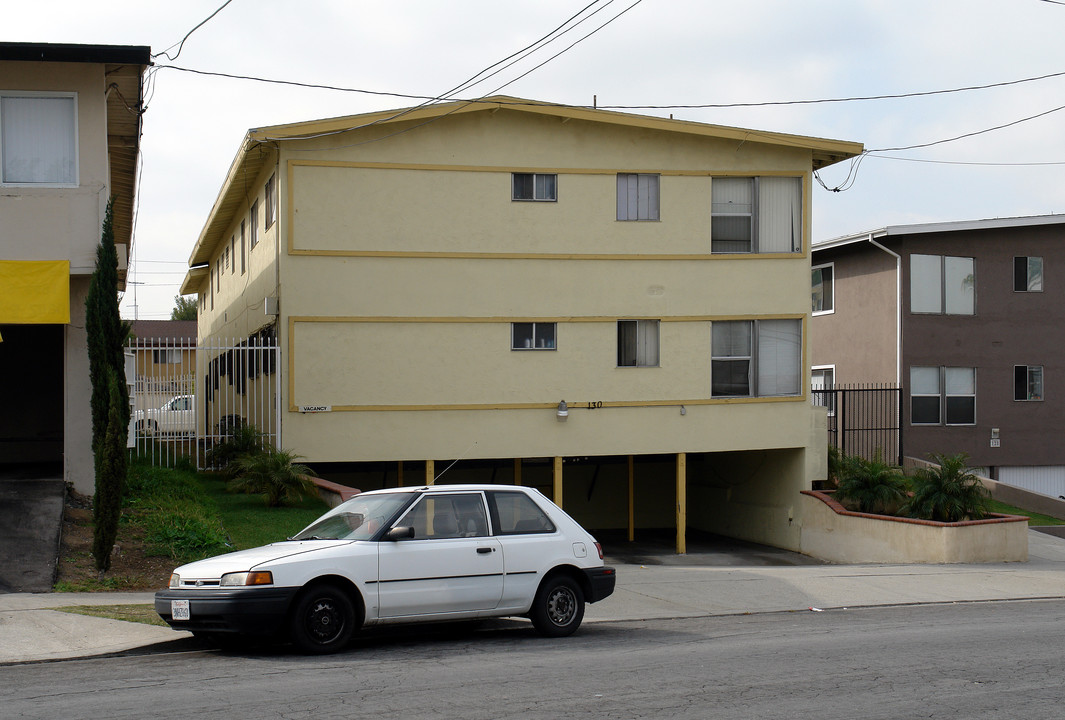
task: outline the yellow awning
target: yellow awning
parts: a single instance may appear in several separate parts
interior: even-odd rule
[[[70,324],[70,261],[0,261],[0,324]]]

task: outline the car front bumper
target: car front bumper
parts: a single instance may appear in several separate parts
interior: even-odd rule
[[[252,635],[272,635],[282,628],[292,600],[300,588],[240,588],[231,590],[213,589],[170,589],[157,592],[154,601],[155,612],[174,629],[198,632],[228,632]],[[190,620],[173,620],[172,605],[173,600],[188,600],[190,609]]]
[[[583,569],[588,581],[587,587],[591,589],[586,598],[587,603],[593,603],[603,599],[609,596],[613,593],[616,583],[616,573],[615,568],[608,566],[595,568]]]

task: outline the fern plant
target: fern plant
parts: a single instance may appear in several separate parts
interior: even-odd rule
[[[911,517],[944,522],[955,522],[986,517],[989,511],[990,493],[966,465],[968,456],[964,453],[955,455],[933,454],[929,457],[935,465],[917,470],[913,478],[914,494],[902,511]]]
[[[905,501],[908,490],[907,482],[900,468],[886,463],[878,457],[873,460],[867,460],[858,456],[842,456],[839,462],[837,488],[834,497],[844,505],[859,512],[875,514],[895,514]]]
[[[274,507],[295,503],[306,493],[313,493],[316,488],[308,477],[313,473],[309,467],[294,462],[299,456],[285,450],[270,450],[263,452],[244,455],[236,459],[234,463],[237,475],[229,484],[229,488],[235,492],[256,493],[261,494],[267,506]]]

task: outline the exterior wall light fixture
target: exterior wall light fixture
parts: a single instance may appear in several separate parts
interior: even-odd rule
[[[566,402],[563,400],[559,402],[557,407],[556,416],[558,421],[562,422],[567,420],[569,414],[568,409]]]

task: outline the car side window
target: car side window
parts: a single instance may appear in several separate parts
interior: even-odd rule
[[[489,496],[493,511],[493,517],[497,530],[497,534],[504,535],[542,533],[548,533],[555,532],[556,528],[548,517],[533,500],[523,493],[517,492],[491,492]]]
[[[480,494],[449,494],[424,496],[396,525],[413,526],[415,533],[414,539],[441,539],[448,538],[481,537],[488,535],[487,517],[483,501]]]

